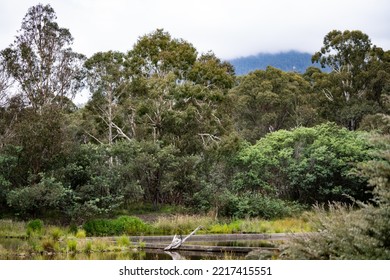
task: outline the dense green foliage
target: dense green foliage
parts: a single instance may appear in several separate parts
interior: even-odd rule
[[[268,134],[254,145],[241,150],[238,157],[242,169],[235,178],[236,188],[259,192],[280,198],[307,203],[334,201],[348,201],[348,196],[358,199],[366,200],[369,198],[366,193],[366,182],[352,173],[358,163],[363,162],[369,159],[369,147],[363,134],[341,129],[333,124],[324,124],[310,128],[302,127],[290,131],[282,130]]]
[[[26,232],[28,236],[34,235],[35,234],[39,235],[42,234],[44,228],[44,224],[42,220],[38,219],[36,219],[28,222],[26,226]]]
[[[247,140],[254,142],[262,137],[266,134],[281,129],[285,129],[302,126],[311,126],[319,122],[312,100],[317,97],[311,91],[309,82],[305,80],[302,76],[296,73],[288,73],[272,67],[268,67],[265,71],[258,70],[240,78],[237,86],[231,90],[231,97],[236,103],[236,107],[234,111],[235,121],[237,131]]]
[[[373,201],[367,205],[359,201],[360,209],[356,211],[344,205],[338,204],[330,204],[328,212],[322,207],[317,207],[316,214],[312,219],[315,229],[319,231],[302,239],[296,239],[287,249],[285,253],[285,258],[302,259],[390,259],[390,186],[389,182],[390,174],[390,154],[389,156],[390,145],[389,136],[379,136],[375,141],[379,147],[378,159],[370,161],[359,166],[361,175],[369,178],[370,185],[374,187],[373,193],[374,197]]]
[[[69,30],[57,26],[55,12],[50,6],[38,5],[29,9],[14,43],[0,53],[0,215],[32,219],[54,219],[59,223],[85,224],[87,233],[103,235],[142,232],[140,223],[129,218],[120,218],[113,223],[106,219],[127,211],[135,205],[151,205],[155,211],[164,205],[180,206],[192,212],[213,213],[217,217],[245,218],[258,216],[269,219],[294,215],[316,203],[331,201],[351,203],[356,199],[367,203],[372,196],[366,186],[377,170],[368,168],[381,157],[374,152],[380,148],[369,143],[366,137],[373,133],[389,134],[390,92],[390,52],[372,45],[369,36],[359,31],[332,31],[325,36],[324,47],[311,58],[332,72],[323,72],[317,68],[308,68],[305,73],[287,72],[271,67],[236,77],[233,66],[211,52],[199,54],[192,44],[182,39],[172,38],[169,33],[161,29],[144,35],[125,53],[110,51],[97,53],[88,58],[71,50],[73,40]],[[90,89],[91,97],[83,108],[77,108],[70,99],[83,87]],[[366,176],[359,176],[358,166],[366,165]]]
[[[83,226],[83,227],[86,232],[88,236],[119,236],[123,234],[130,235],[141,235],[148,231],[150,226],[146,224],[141,220],[137,217],[121,216],[116,219],[112,220],[108,219],[100,219],[87,221]]]

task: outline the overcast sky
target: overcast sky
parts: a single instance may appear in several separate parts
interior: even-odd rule
[[[75,39],[73,49],[88,56],[100,51],[116,50],[125,52],[130,49],[140,36],[151,32],[158,28],[163,28],[176,38],[182,38],[193,44],[200,53],[212,50],[219,57],[225,59],[265,52],[275,52],[293,50],[306,51],[312,53],[320,49],[324,36],[333,29],[344,30],[360,30],[369,35],[373,43],[387,50],[390,49],[390,0],[266,0],[199,0],[195,1],[175,0],[48,0],[0,0],[0,49],[3,49],[13,42],[14,38],[21,26],[21,22],[29,7],[39,3],[52,5],[57,15],[57,21],[60,27],[68,28]]]

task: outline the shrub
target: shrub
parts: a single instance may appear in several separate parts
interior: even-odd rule
[[[356,165],[371,158],[370,153],[371,146],[366,138],[366,134],[347,130],[339,127],[334,124],[329,123],[310,128],[302,127],[290,131],[281,130],[268,134],[254,145],[243,148],[238,157],[238,163],[240,170],[235,176],[234,183],[235,189],[256,192],[279,198],[298,201],[307,204],[312,204],[316,202],[325,203],[329,201],[336,201],[351,202],[347,196],[366,201],[372,197],[367,194],[366,180],[353,174],[356,169]],[[268,204],[274,201],[262,201]]]
[[[116,228],[117,234],[126,234],[124,233],[131,235],[140,234],[148,230],[149,226],[146,224],[140,219],[136,217],[124,216],[122,216],[113,221],[114,227]]]
[[[86,222],[83,226],[83,228],[88,236],[104,236],[115,235],[116,232],[112,225],[111,221],[107,219],[94,219],[96,220],[91,220]]]
[[[24,215],[28,215],[35,212],[36,213],[42,212],[49,210],[57,210],[66,213],[73,195],[73,191],[70,189],[63,186],[61,182],[57,182],[55,178],[48,177],[44,174],[38,174],[42,177],[40,182],[26,187],[15,189],[9,192],[7,196],[7,204],[16,212]]]
[[[136,235],[141,234],[149,230],[150,226],[145,223],[140,219],[136,217],[122,216],[114,220],[104,219],[98,219],[87,221],[83,226],[85,231],[88,236],[116,236],[124,234],[132,235]]]
[[[43,233],[44,225],[43,221],[39,219],[34,219],[36,220],[32,220],[27,223],[27,229],[26,231],[28,236],[35,235],[39,235]]]
[[[297,203],[289,202],[279,199],[261,195],[261,194],[252,193],[248,193],[239,195],[229,194],[227,200],[226,198],[225,204],[221,206],[220,213],[224,216],[228,216],[238,218],[260,217],[266,219],[270,219],[281,218],[291,216],[300,212],[304,209]]]
[[[316,234],[309,234],[304,238],[295,238],[282,255],[284,258],[297,259],[373,259],[386,260],[390,259],[390,182],[388,179],[390,176],[390,135],[386,136],[380,136],[375,139],[378,150],[375,154],[376,159],[359,166],[360,174],[368,179],[369,184],[374,187],[373,193],[374,199],[372,204],[357,203],[361,208],[357,210],[340,204],[332,204],[326,209],[323,207],[316,207],[316,215],[311,217],[314,228],[318,230]]]

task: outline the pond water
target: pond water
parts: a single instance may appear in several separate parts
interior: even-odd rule
[[[280,243],[276,242],[271,242],[263,240],[238,240],[234,241],[188,241],[184,244],[193,245],[212,246],[216,246],[237,247],[256,247],[254,248],[263,247],[274,247],[278,244]]]
[[[21,260],[27,259],[30,260],[170,260],[175,259],[198,260],[214,260],[233,259],[237,260],[241,259],[245,259],[246,254],[229,252],[224,253],[218,252],[185,251],[166,252],[160,249],[127,249],[123,251],[115,252],[76,253],[38,254],[33,254],[19,253],[22,252],[28,252],[29,248],[31,248],[27,240],[15,238],[0,238],[0,259]],[[244,242],[240,241],[239,243],[233,242],[192,242],[192,244],[197,245],[224,246],[243,246]],[[256,247],[252,240],[244,246],[249,246],[251,244]]]

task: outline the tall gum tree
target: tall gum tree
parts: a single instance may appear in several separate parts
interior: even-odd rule
[[[6,68],[5,62],[1,56],[0,57],[0,108],[4,106],[7,102],[8,96],[8,90],[12,84],[12,81],[10,76]]]
[[[64,105],[69,98],[73,97],[82,86],[83,75],[82,66],[84,56],[72,51],[71,47],[73,39],[68,29],[62,28],[57,24],[55,12],[51,6],[39,4],[30,8],[23,19],[21,28],[13,44],[1,52],[5,62],[7,70],[17,83],[24,97],[34,109],[35,111],[40,112],[44,106],[54,104]]]
[[[243,138],[253,143],[268,133],[282,129],[304,126],[310,126],[316,123],[317,121],[311,100],[313,96],[310,91],[310,84],[302,77],[296,73],[288,73],[269,66],[266,70],[257,70],[246,75],[240,78],[239,84],[229,92],[235,102],[234,105],[235,129]]]
[[[126,85],[123,62],[124,62],[124,57],[123,53],[110,51],[108,52],[99,52],[94,55],[85,62],[85,67],[87,70],[87,80],[90,90],[93,94],[92,99],[87,106],[89,108],[95,112],[95,113],[102,121],[107,128],[107,141],[110,147],[118,136],[130,140],[130,137],[124,133],[120,127],[114,122],[118,105],[118,100],[124,92]],[[98,137],[88,133],[91,136],[101,142]]]
[[[172,143],[181,149],[191,150],[198,146],[199,142],[205,144],[219,141],[223,128],[227,125],[226,118],[222,117],[224,106],[220,106],[226,97],[228,89],[234,85],[235,77],[233,68],[229,63],[223,62],[212,53],[203,54],[198,57],[196,49],[189,43],[182,39],[173,39],[168,32],[159,29],[151,33],[143,36],[142,35],[127,56],[126,65],[130,74],[131,88],[127,101],[131,119],[136,119],[138,132],[137,139],[151,139],[155,142],[161,140],[167,143]]]
[[[373,113],[378,111],[379,100],[378,96],[373,98],[373,88],[371,82],[378,71],[374,71],[373,65],[382,64],[381,54],[384,53],[382,49],[372,45],[370,38],[362,32],[357,30],[351,31],[347,30],[343,32],[337,30],[333,30],[326,35],[321,50],[313,55],[312,61],[320,63],[322,67],[328,67],[333,71],[327,75],[322,75],[318,82],[322,84],[322,91],[326,98],[328,104],[335,112],[329,114],[335,116],[337,121],[346,127],[351,130],[356,130],[359,126],[359,124],[364,115]]]

